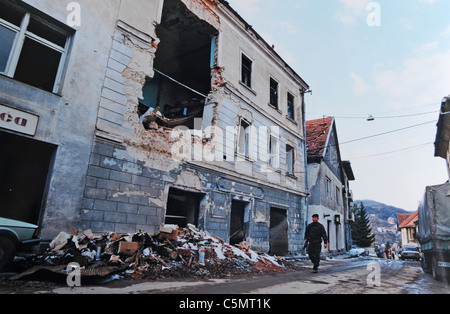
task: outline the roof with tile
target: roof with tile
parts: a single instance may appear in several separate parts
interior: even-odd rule
[[[315,157],[323,157],[325,149],[329,135],[334,119],[332,116],[327,118],[318,119],[314,120],[306,121],[306,135],[308,148],[307,152],[308,156]]]
[[[399,228],[410,228],[415,227],[415,223],[418,219],[419,212],[418,210],[408,216],[400,225],[399,223]]]

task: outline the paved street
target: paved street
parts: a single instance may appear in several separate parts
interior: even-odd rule
[[[420,267],[420,263],[411,261],[400,261],[366,258],[358,258],[342,260],[324,260],[318,274],[312,274],[312,265],[308,262],[300,262],[303,266],[300,270],[279,272],[258,276],[253,276],[237,279],[229,279],[170,281],[152,281],[144,282],[115,280],[105,284],[72,288],[63,286],[44,285],[37,282],[23,284],[29,288],[18,291],[23,293],[54,294],[192,294],[200,295],[211,294],[257,294],[261,295],[274,294],[450,294],[450,288],[448,284],[434,281],[430,275],[424,274]],[[0,293],[15,293],[12,285],[4,285],[0,284]]]

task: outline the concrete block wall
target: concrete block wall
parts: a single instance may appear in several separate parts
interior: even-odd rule
[[[198,168],[193,165],[183,164],[180,167],[167,172],[147,167],[142,162],[131,157],[122,145],[97,139],[94,143],[89,164],[80,217],[80,228],[100,232],[134,233],[142,230],[152,233],[159,232],[159,226],[164,224],[169,187],[178,187],[180,174],[185,171],[195,174],[200,179],[202,192],[204,197],[200,207],[198,227],[227,241],[230,235],[231,199],[240,199],[250,203],[247,239],[255,250],[269,252],[270,207],[286,209],[289,228],[289,250],[296,253],[302,246],[306,208],[301,196],[266,186],[262,187],[253,186],[245,180]]]
[[[161,207],[151,201],[151,199],[158,199],[163,194],[164,186],[160,181],[161,174],[159,170],[144,167],[143,163],[130,157],[122,146],[97,140],[94,144],[89,165],[81,212],[81,222],[83,228],[101,232],[110,231],[122,233],[143,230],[151,233],[155,232],[162,223],[163,212]]]

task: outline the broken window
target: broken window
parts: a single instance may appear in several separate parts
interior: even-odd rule
[[[294,96],[290,93],[288,93],[287,96],[287,115],[290,119],[295,120],[295,103]]]
[[[153,121],[162,126],[171,128],[182,125],[194,129],[194,118],[202,118],[206,99],[211,90],[211,66],[214,65],[215,51],[217,47],[217,31],[209,24],[199,18],[187,8],[185,4],[179,0],[165,0],[164,4],[161,23],[157,26],[156,33],[161,41],[156,52],[154,63],[155,75],[152,79],[148,80],[143,89],[144,99],[140,100],[139,112],[145,128]],[[156,114],[158,110],[154,109],[159,109],[160,115]]]
[[[278,109],[278,93],[279,83],[272,78],[270,78],[270,105],[271,105],[277,109]]]
[[[169,193],[166,212],[165,224],[173,224],[177,225],[182,228],[186,228],[188,224],[192,224],[198,226],[199,212],[200,208],[200,204],[204,196],[203,194],[186,191],[179,189],[174,188],[170,188]]]
[[[69,44],[70,32],[66,29],[59,25],[39,16],[32,14],[21,8],[6,3],[8,2],[0,1],[0,73],[8,76],[22,82],[56,94],[59,90],[64,65],[67,54]]]
[[[288,145],[286,145],[286,154],[287,172],[289,174],[294,175],[294,160],[295,162],[294,155],[294,149],[292,146]]]
[[[242,55],[242,61],[241,59],[242,65],[242,73],[241,82],[245,85],[250,88],[252,87],[252,70],[253,62],[247,57],[243,54]]]
[[[250,144],[251,128],[251,124],[244,119],[242,117],[240,120],[240,125],[238,135],[237,152],[238,154],[243,156],[248,159],[249,157],[250,159]]]

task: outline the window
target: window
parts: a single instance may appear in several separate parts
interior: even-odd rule
[[[288,145],[286,145],[286,154],[287,172],[289,174],[294,175],[294,163],[295,159],[294,153],[294,149],[292,146]]]
[[[287,96],[287,115],[290,119],[295,120],[295,103],[294,96],[290,93],[288,93]]]
[[[62,28],[52,24],[39,16],[32,14],[21,8],[8,5],[4,2],[0,0],[0,73],[22,82],[42,89],[51,92],[57,93],[59,90],[63,67],[67,55],[70,33]]]
[[[278,89],[279,85],[277,81],[276,81],[272,78],[270,78],[270,105],[278,109]]]
[[[340,200],[340,195],[341,191],[339,187],[336,187],[336,199],[335,197],[336,202],[339,202]]]
[[[251,124],[245,120],[241,118],[240,127],[239,126],[238,136],[237,153],[243,156],[248,159],[249,157],[250,159],[250,144],[251,128]]]
[[[331,179],[327,177],[326,178],[326,195],[329,197],[331,197]]]
[[[241,80],[243,84],[250,88],[251,88],[252,82],[252,68],[253,62],[247,57],[243,54],[242,55],[242,76]]]
[[[269,151],[270,155],[269,160],[269,165],[274,168],[279,168],[279,138],[272,134],[270,135],[269,144]]]

